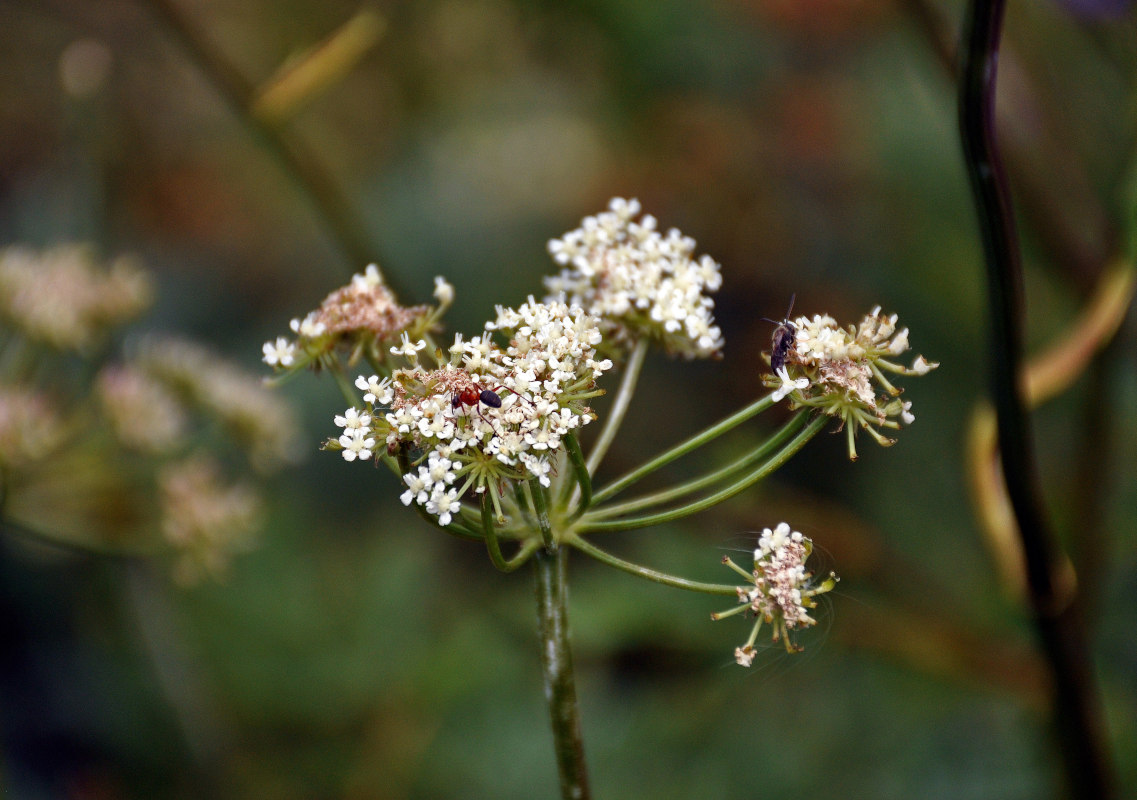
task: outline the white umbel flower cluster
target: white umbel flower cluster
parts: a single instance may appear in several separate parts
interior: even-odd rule
[[[668,352],[688,358],[718,357],[724,342],[713,316],[713,300],[707,295],[721,287],[720,266],[709,256],[694,257],[696,242],[673,228],[664,235],[656,229],[656,219],[649,214],[636,221],[641,209],[638,200],[612,199],[607,212],[584,218],[581,227],[549,242],[548,249],[555,261],[564,267],[559,275],[544,279],[552,296],[563,296],[599,319],[607,345],[623,348],[646,336],[661,343]]]
[[[799,532],[792,530],[788,523],[782,522],[772,529],[766,527],[760,535],[754,554],[753,570],[748,573],[728,558],[723,562],[749,580],[749,585],[736,588],[740,606],[713,617],[717,619],[745,611],[757,618],[748,641],[735,650],[736,663],[750,667],[757,652],[754,645],[761,626],[766,623],[773,628],[773,641],[781,640],[789,653],[801,649],[790,640],[790,631],[817,624],[808,611],[817,606],[813,597],[833,589],[838,579],[832,572],[824,582],[812,582],[812,574],[804,568],[812,549],[812,541]]]
[[[368,460],[377,445],[406,459],[404,504],[417,503],[446,525],[457,515],[461,499],[470,491],[480,494],[488,490],[495,504],[500,483],[536,478],[546,487],[563,437],[594,418],[585,401],[599,394],[594,380],[613,365],[610,360],[597,360],[596,346],[602,341],[596,320],[578,307],[559,302],[538,303],[532,298],[518,309],[498,308],[497,319],[487,324],[485,334],[465,340],[459,335],[449,350],[449,362],[434,370],[417,363],[420,342],[410,341],[401,349],[412,365],[395,371],[390,379],[361,376],[355,384],[365,391],[365,410],[350,409],[334,419],[344,432],[328,448],[342,450],[345,460]],[[504,348],[492,339],[494,330],[511,337]]]
[[[887,446],[895,441],[881,434],[877,428],[895,429],[915,421],[910,402],[898,399],[902,390],[892,384],[884,373],[923,376],[939,365],[918,355],[909,368],[891,360],[909,350],[909,330],[897,327],[898,315],[884,315],[877,305],[855,326],[842,327],[829,315],[802,316],[786,323],[792,340],[785,354],[785,363],[766,379],[766,385],[774,389],[773,400],[778,401],[789,396],[793,405],[815,407],[827,414],[841,419],[847,430],[849,457],[856,460],[854,433],[859,429],[866,430],[880,445]]]
[[[337,349],[346,350],[351,364],[365,354],[377,361],[383,361],[388,342],[406,339],[408,330],[416,337],[431,329],[453,301],[454,288],[441,278],[436,278],[435,298],[439,300],[439,307],[423,305],[406,307],[399,304],[394,294],[386,284],[377,265],[371,264],[362,272],[354,275],[349,283],[328,295],[317,309],[300,318],[291,319],[290,326],[295,338],[280,336],[262,346],[262,361],[280,371],[309,367],[317,369],[332,365]]]

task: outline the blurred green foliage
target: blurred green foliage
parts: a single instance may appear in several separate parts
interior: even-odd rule
[[[617,195],[638,197],[663,226],[678,226],[724,266],[717,312],[728,346],[722,363],[691,365],[653,359],[608,466],[612,474],[754,397],[771,326],[796,291],[796,311],[854,319],[878,302],[912,328],[913,347],[944,366],[909,389],[918,421],[889,452],[864,446],[860,463],[847,463],[841,437],[820,437],[770,483],[713,512],[611,545],[661,569],[718,582],[723,552],[751,547],[746,533],[786,518],[807,534],[844,579],[798,657],[773,648],[747,672],[730,661],[741,627],[708,623],[721,601],[643,583],[576,558],[571,601],[587,750],[597,797],[1037,798],[1057,786],[1039,662],[1022,606],[1004,592],[966,502],[962,433],[986,382],[980,256],[958,152],[951,76],[918,12],[931,9],[954,38],[961,2],[703,0],[419,0],[376,3],[386,33],[356,67],[279,130],[314,158],[352,207],[390,280],[410,303],[427,299],[437,273],[457,286],[451,329],[474,334],[497,304],[518,304],[552,268],[544,244]],[[525,798],[554,796],[555,770],[542,700],[529,575],[495,573],[480,548],[441,537],[401,506],[391,477],[315,451],[341,404],[331,383],[302,379],[282,388],[302,405],[312,457],[278,481],[263,547],[238,562],[228,583],[177,591],[150,565],[3,545],[2,776],[20,797]],[[261,345],[365,265],[347,260],[312,202],[148,1],[8,0],[0,5],[0,244],[90,240],[106,253],[136,252],[158,276],[160,300],[146,326],[198,337],[255,369]],[[1077,3],[1012,3],[1000,102],[1025,248],[1031,347],[1050,341],[1075,314],[1103,263],[1129,242],[1137,66],[1135,11],[1104,20],[1067,13]],[[1137,651],[1132,634],[1137,596],[1137,348],[1131,323],[1071,393],[1038,412],[1036,429],[1049,502],[1079,566],[1115,752],[1126,790],[1137,791]],[[290,57],[322,40],[359,9],[353,2],[181,2],[206,42],[255,87]]]

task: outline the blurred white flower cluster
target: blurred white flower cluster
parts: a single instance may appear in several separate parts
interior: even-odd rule
[[[259,378],[228,362],[206,348],[188,340],[166,337],[149,337],[141,342],[133,364],[159,382],[183,402],[204,411],[221,422],[227,432],[245,449],[252,464],[262,471],[270,471],[283,464],[295,462],[301,457],[298,433],[299,427],[293,408],[268,389]]]
[[[195,584],[205,577],[224,577],[233,554],[250,549],[254,542],[254,535],[260,526],[261,502],[257,493],[247,485],[235,484],[224,476],[218,464],[208,457],[200,456],[171,464],[163,469],[159,477],[159,487],[163,533],[178,555],[174,568],[174,578],[183,585]]]
[[[119,257],[105,270],[96,261],[93,248],[79,244],[63,244],[41,251],[15,246],[0,251],[0,318],[27,339],[62,350],[87,352],[100,343],[109,330],[138,316],[151,305],[153,289],[149,275],[129,257]]]
[[[673,228],[663,235],[656,229],[656,219],[649,214],[634,222],[641,209],[638,201],[614,198],[607,212],[585,218],[580,227],[548,243],[549,254],[564,268],[557,276],[546,278],[545,283],[552,296],[561,295],[599,319],[606,344],[614,348],[626,348],[644,336],[660,343],[668,353],[689,358],[719,357],[724,340],[712,314],[714,303],[708,295],[721,287],[720,267],[709,255],[693,258],[696,242]]]
[[[163,551],[176,559],[175,575],[184,583],[222,570],[233,551],[248,548],[258,515],[255,489],[238,481],[242,456],[263,472],[297,456],[298,427],[289,403],[266,390],[261,381],[198,345],[180,340],[145,338],[122,359],[107,359],[103,347],[124,324],[141,315],[153,301],[152,277],[132,260],[121,256],[103,267],[89,245],[66,244],[39,251],[17,246],[0,250],[0,334],[6,354],[0,366],[0,467],[4,522],[29,536],[95,549],[151,554]]]

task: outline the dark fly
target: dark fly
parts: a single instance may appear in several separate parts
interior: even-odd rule
[[[771,360],[771,367],[775,372],[785,366],[786,360],[796,341],[796,327],[790,318],[796,294],[791,296],[791,301],[785,318],[781,322],[765,318],[761,318],[776,325],[772,337]]]

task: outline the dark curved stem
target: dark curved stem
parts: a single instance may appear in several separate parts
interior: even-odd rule
[[[994,128],[994,97],[999,47],[1005,0],[970,0],[964,35],[964,61],[960,80],[959,117],[965,160],[978,216],[987,270],[991,326],[988,352],[992,354],[992,384],[1004,478],[1021,539],[1034,622],[1051,672],[1056,727],[1067,776],[1070,798],[1113,798],[1113,783],[1084,629],[1076,603],[1057,583],[1055,539],[1042,501],[1022,383],[1023,290],[1021,265],[1008,185],[997,150]]]
[[[539,547],[534,557],[536,569],[536,594],[544,691],[550,714],[562,794],[564,800],[588,800],[590,793],[584,756],[580,716],[575,687],[567,609],[566,565],[569,548],[561,547],[553,551]]]

